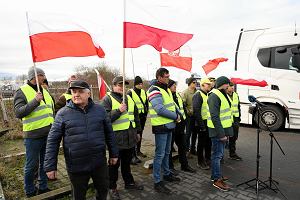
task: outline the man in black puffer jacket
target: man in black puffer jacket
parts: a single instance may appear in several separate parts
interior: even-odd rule
[[[57,114],[48,136],[44,166],[49,179],[55,179],[57,175],[57,159],[60,143],[63,137],[63,144],[65,160],[68,173],[72,187],[72,194],[74,199],[79,200],[85,199],[89,179],[92,178],[95,187],[97,191],[96,199],[106,199],[108,188],[108,171],[106,155],[106,144],[109,151],[109,163],[113,165],[117,163],[118,151],[116,144],[116,140],[113,132],[110,120],[107,116],[105,109],[100,105],[95,104],[90,98],[90,89],[88,84],[83,81],[75,81],[71,83],[70,87],[73,98],[67,101],[67,105],[60,110]]]

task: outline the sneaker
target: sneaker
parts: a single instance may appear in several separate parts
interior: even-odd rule
[[[234,160],[238,161],[242,160],[242,158],[236,154],[231,154],[228,158],[232,160]]]
[[[31,193],[26,194],[26,197],[29,198],[30,198],[37,195],[36,191]]]
[[[196,170],[191,167],[188,165],[185,167],[181,167],[181,170],[187,172],[192,173],[196,173]]]
[[[111,200],[121,200],[119,193],[117,189],[111,189],[110,188],[109,193]]]
[[[154,190],[159,193],[170,194],[171,194],[171,190],[166,187],[165,186],[162,181],[159,182],[154,184]]]
[[[125,189],[130,190],[143,190],[144,188],[144,186],[142,185],[140,185],[136,183],[131,183],[133,184],[127,184],[125,185]]]
[[[170,169],[170,173],[174,176],[178,176],[179,175],[179,171],[175,169]]]
[[[225,183],[224,182],[222,179],[217,179],[219,180],[215,180],[213,183],[213,186],[217,188],[222,191],[229,191],[230,189],[230,187]]]
[[[147,156],[141,152],[137,152],[137,156],[144,158],[148,157]]]
[[[200,162],[202,163],[198,163],[197,166],[199,168],[203,170],[208,170],[211,168],[205,163],[207,162]]]
[[[52,191],[48,188],[41,190],[39,189],[37,192],[38,195],[41,194]]]
[[[172,182],[180,182],[181,180],[181,179],[175,176],[170,173],[169,175],[165,176],[163,176],[163,178],[165,181]]]
[[[221,178],[223,182],[225,182],[229,180],[229,178],[225,176],[222,176]],[[211,178],[212,183],[214,180],[215,182],[215,180]]]

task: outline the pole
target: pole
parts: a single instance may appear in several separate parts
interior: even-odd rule
[[[98,89],[100,90],[100,82],[99,77],[100,79],[100,74],[98,70],[96,69],[93,70],[96,72],[97,76]],[[103,78],[102,79],[102,80],[108,89],[109,91],[113,91],[111,89]]]
[[[133,68],[133,73],[135,79],[135,69],[133,56],[132,47],[131,50],[131,56]]]
[[[32,42],[30,36],[31,35],[30,31],[29,20],[28,16],[28,12],[26,10],[26,15],[28,30],[28,37],[29,35],[31,49],[33,61],[33,67],[35,75],[36,82],[37,86],[38,92],[40,92],[40,89],[38,79],[36,68],[36,65],[34,61],[34,51],[32,46]]]
[[[123,103],[125,103],[125,50],[124,45],[123,47],[123,68],[122,72],[123,80]],[[123,45],[125,44],[125,34],[126,30],[125,29],[124,22],[126,22],[126,0],[124,0],[123,3],[124,4],[123,7],[124,11],[123,9],[123,20],[124,18],[123,25]]]

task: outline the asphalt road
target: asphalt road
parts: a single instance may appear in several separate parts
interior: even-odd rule
[[[278,142],[286,155],[283,155],[275,141],[273,145],[273,179],[279,182],[278,189],[289,199],[299,199],[300,193],[300,130],[285,130],[273,133]],[[256,128],[245,126],[241,126],[239,137],[237,144],[237,152],[243,159],[243,161],[234,161],[227,159],[228,155],[228,151],[225,152],[225,163],[223,166],[224,174],[230,177],[231,182],[235,185],[254,178],[256,177],[256,163],[257,141],[257,132]],[[268,180],[270,169],[270,137],[268,132],[262,131],[259,135],[260,142],[259,149],[260,147],[259,154],[261,156],[259,160],[259,178],[262,182]],[[143,137],[144,139],[154,141],[153,135],[151,132],[151,128],[148,121]],[[280,193],[275,193],[268,189],[262,189],[259,193],[273,196],[274,198],[285,199]],[[245,188],[244,184],[241,188]],[[255,184],[255,181],[250,183]],[[254,190],[252,189],[246,189],[249,190]]]

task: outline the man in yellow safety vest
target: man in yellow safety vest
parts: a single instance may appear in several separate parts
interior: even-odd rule
[[[109,166],[109,177],[110,181],[109,186],[110,191],[109,192],[112,199],[120,199],[120,197],[117,189],[118,171],[121,163],[121,172],[125,185],[125,189],[143,190],[143,186],[136,183],[131,172],[130,163],[131,162],[136,143],[139,141],[140,137],[137,133],[140,129],[140,122],[138,114],[138,110],[134,102],[130,96],[126,95],[123,101],[123,84],[129,85],[128,81],[123,82],[123,76],[118,76],[113,79],[113,88],[112,86],[113,91],[107,94],[103,99],[102,104],[110,117],[114,133],[115,133],[117,144],[119,151],[119,158],[117,164]]]
[[[231,106],[233,118],[233,131],[234,135],[231,137],[229,137],[229,159],[236,160],[238,161],[243,159],[236,153],[236,142],[238,138],[239,128],[239,124],[241,120],[240,115],[241,117],[240,107],[240,103],[238,94],[234,91],[234,83],[230,82],[229,86],[227,89],[227,93],[231,102]]]
[[[22,120],[24,136],[24,141],[26,153],[26,158],[24,170],[24,183],[25,193],[27,197],[31,197],[49,191],[47,183],[47,176],[44,170],[44,162],[47,138],[49,132],[54,119],[54,103],[48,91],[42,88],[41,86],[45,78],[45,74],[43,70],[39,68],[36,68],[38,82],[36,81],[34,68],[33,67],[28,70],[28,79],[27,83],[18,89],[14,97],[14,108],[16,117]],[[39,171],[38,184],[38,188],[34,185],[35,174],[37,167]],[[37,83],[40,87],[40,92],[38,92]]]
[[[224,182],[227,178],[222,175],[220,163],[221,160],[224,155],[224,148],[229,136],[233,136],[232,123],[232,119],[231,104],[226,93],[226,89],[228,88],[230,81],[227,77],[223,76],[217,78],[214,89],[210,93],[208,99],[208,104],[209,110],[207,118],[207,123],[209,131],[209,135],[211,139],[212,143],[211,169],[212,173],[211,178],[213,182],[213,186],[223,191],[227,191],[231,188]]]
[[[141,145],[142,135],[147,117],[148,109],[148,102],[146,93],[144,89],[143,88],[143,81],[140,76],[136,76],[134,80],[134,88],[129,90],[127,94],[132,98],[136,105],[138,109],[139,116],[141,127],[141,131],[138,132],[138,133],[141,137],[140,141],[137,143],[136,148],[134,152],[134,155],[132,159],[131,164],[136,164],[141,162],[141,160],[137,157],[139,156],[144,158],[147,156],[141,152]]]

